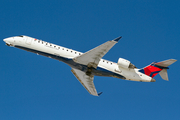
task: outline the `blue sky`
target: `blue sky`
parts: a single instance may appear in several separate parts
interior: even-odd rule
[[[85,52],[109,40],[111,40],[119,36],[124,36],[103,58],[112,61],[117,62],[118,58],[121,57],[129,60],[139,68],[141,68],[155,61],[160,61],[173,58],[180,60],[179,52],[180,36],[180,17],[179,15],[180,9],[178,0],[168,1],[170,0],[125,0],[127,1],[111,0],[76,0],[63,0],[45,0],[41,1],[37,0],[0,0],[0,34],[1,41],[0,48],[1,57],[0,68],[1,77],[0,82],[0,120],[57,120],[61,119],[72,120],[97,120],[102,119],[107,120],[111,119],[136,120],[149,120],[160,119],[167,120],[171,119],[175,120],[180,118],[180,96],[179,61],[170,66],[168,72],[170,81],[163,81],[159,75],[155,76],[156,83],[148,83],[127,81],[119,79],[104,77],[95,77],[95,85],[98,92],[102,91],[104,93],[99,97],[95,97],[89,94],[82,86],[70,71],[70,67],[61,62],[11,47],[6,46],[2,39],[19,35],[25,35],[40,39],[79,51]]]

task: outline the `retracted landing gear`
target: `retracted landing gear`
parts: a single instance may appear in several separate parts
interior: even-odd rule
[[[91,76],[93,68],[92,67],[88,67],[86,73],[87,76]]]

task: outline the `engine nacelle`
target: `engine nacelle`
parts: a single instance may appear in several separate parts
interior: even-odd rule
[[[133,69],[136,68],[131,62],[125,59],[121,58],[120,59],[119,57],[117,65],[118,63],[119,67],[127,68],[125,69],[129,68]]]

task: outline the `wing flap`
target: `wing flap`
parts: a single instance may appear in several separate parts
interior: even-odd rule
[[[72,72],[79,81],[89,93],[95,96],[98,96],[98,94],[95,87],[93,82],[94,78],[94,76],[87,76],[85,73],[85,72],[75,69],[72,68],[71,72],[72,70]]]

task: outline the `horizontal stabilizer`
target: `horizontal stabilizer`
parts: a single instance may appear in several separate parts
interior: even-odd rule
[[[157,63],[155,63],[155,65],[163,67],[167,67],[177,61],[178,60],[173,59],[169,59],[169,60],[162,61]]]
[[[162,69],[159,73],[162,79],[169,81],[167,80],[169,80],[168,77],[167,70],[169,65],[170,65],[177,61],[178,60],[173,59],[169,59],[169,60],[162,61],[154,64],[163,68]]]

